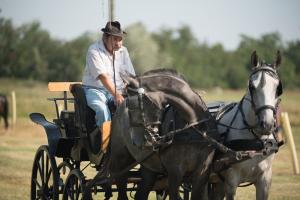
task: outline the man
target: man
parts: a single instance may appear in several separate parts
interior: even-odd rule
[[[117,21],[107,22],[105,28],[100,29],[103,33],[102,40],[99,41],[91,45],[88,50],[86,57],[86,66],[84,72],[82,83],[84,88],[88,106],[95,111],[96,115],[95,117],[97,126],[99,127],[102,133],[102,150],[105,150],[108,143],[110,128],[111,115],[108,104],[114,101],[117,106],[124,101],[124,97],[121,95],[124,88],[124,84],[119,73],[127,71],[135,76],[135,72],[127,50],[122,44],[123,42],[123,38],[126,33],[121,28],[121,24]]]

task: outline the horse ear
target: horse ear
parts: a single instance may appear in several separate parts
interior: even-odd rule
[[[257,67],[259,62],[258,61],[258,57],[256,53],[256,50],[252,52],[254,53],[251,54],[251,64],[253,67]]]
[[[132,87],[137,88],[139,87],[138,81],[137,81],[136,77],[129,73],[130,72],[124,71],[126,72],[122,72],[121,71],[120,76],[126,85],[128,85]]]
[[[280,65],[282,61],[281,53],[278,49],[275,62],[274,66],[275,68],[279,68]]]

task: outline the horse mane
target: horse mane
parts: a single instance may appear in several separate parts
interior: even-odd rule
[[[177,70],[166,68],[162,68],[160,69],[156,69],[150,70],[146,72],[140,76],[141,78],[146,76],[157,75],[157,76],[161,75],[165,75],[174,77],[180,80],[186,84],[189,85],[187,81],[184,76],[176,71]],[[199,98],[200,99],[202,108],[204,108],[204,110],[207,110],[207,107],[201,96],[201,95],[191,88],[191,89]]]
[[[170,75],[176,77],[185,81],[186,83],[186,80],[184,76],[176,71],[177,70],[172,69],[163,68],[159,69],[156,69],[150,70],[141,75],[141,77],[144,76],[156,74]]]
[[[159,68],[161,69],[156,69],[150,70],[141,75],[140,77],[151,75],[157,75],[161,74],[164,75],[168,75],[173,76],[180,79],[188,84],[188,83],[184,76],[178,72],[174,69],[166,68]],[[199,96],[199,97],[203,102],[201,95],[194,90],[192,88],[192,90],[195,94]]]

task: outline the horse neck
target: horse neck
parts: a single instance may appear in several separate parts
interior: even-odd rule
[[[176,96],[188,103],[195,111],[200,119],[204,117],[208,117],[209,113],[206,105],[199,95],[191,89],[189,85],[183,80],[178,77],[167,74],[153,74],[149,75],[143,76],[139,78],[140,85],[146,89],[148,91],[159,91]]]
[[[189,88],[189,90],[191,90],[186,82],[179,78],[171,75],[161,74],[150,74],[152,75],[140,76],[138,80],[140,84],[140,86],[144,87],[149,91],[161,91],[167,93],[171,93],[179,95]]]
[[[244,98],[245,98],[244,102],[243,109],[245,113],[245,118],[248,123],[251,127],[253,127],[257,125],[257,118],[258,116],[256,114],[255,108],[252,104],[252,100],[251,95],[248,89],[247,92]],[[274,135],[273,134],[269,134],[269,135],[255,136],[262,140],[267,139],[274,139]],[[250,131],[249,129],[249,133],[253,135],[252,131],[256,131],[254,130]]]
[[[242,105],[240,112],[243,112],[244,114],[244,119],[247,124],[251,126],[254,126],[256,122],[256,116],[254,108],[252,104],[252,100],[251,95],[248,89],[246,93],[246,94],[240,102]]]

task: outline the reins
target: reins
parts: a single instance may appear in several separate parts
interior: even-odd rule
[[[237,106],[238,106],[234,115],[230,123],[230,125],[226,125],[226,124],[220,122],[221,118],[220,117],[217,121],[217,125],[219,125],[227,128],[225,132],[221,133],[221,135],[225,135],[224,141],[225,140],[226,140],[228,136],[231,129],[234,130],[248,130],[252,132],[256,125],[253,126],[249,125],[249,124],[246,119],[245,114],[242,107],[243,105],[244,100],[246,99],[245,96],[240,100],[240,101]],[[240,114],[241,112],[243,124],[245,125],[244,127],[240,128],[234,127],[232,126],[239,112]],[[224,115],[226,114],[225,112]]]
[[[195,130],[198,133],[206,140],[214,146],[215,146],[215,148],[224,153],[228,153],[233,154],[236,160],[241,160],[245,155],[241,152],[236,152],[225,146],[206,134],[206,132],[203,132],[199,130],[196,126],[207,122],[212,119],[209,118],[203,119],[199,121],[189,124],[186,125],[182,128],[177,129],[172,131],[170,131],[163,135],[158,135],[158,130],[154,129],[149,125],[148,126],[145,124],[150,124],[152,125],[154,123],[146,123],[144,116],[144,106],[142,100],[142,98],[146,95],[145,91],[141,88],[137,88],[139,89],[134,89],[135,92],[138,92],[139,106],[139,108],[142,114],[142,118],[143,123],[139,125],[143,127],[145,127],[144,128],[149,136],[150,136],[151,140],[150,142],[153,147],[153,151],[158,151],[160,146],[167,144],[169,144],[173,141],[169,139],[172,138],[176,135],[186,130],[191,128]]]

